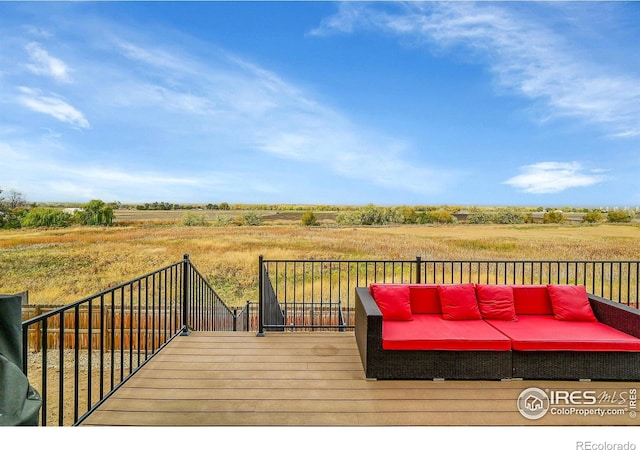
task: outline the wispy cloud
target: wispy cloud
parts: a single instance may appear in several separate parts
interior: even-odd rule
[[[116,200],[147,202],[152,200],[193,201],[192,194],[193,190],[231,194],[243,194],[254,195],[258,192],[278,192],[277,186],[240,169],[234,172],[228,171],[205,170],[195,173],[180,174],[175,170],[148,169],[132,168],[123,161],[118,164],[101,165],[93,162],[79,164],[67,159],[63,159],[56,153],[57,145],[49,142],[12,144],[3,142],[0,135],[0,160],[10,162],[11,170],[4,179],[1,187],[10,186],[21,192],[28,192],[30,198],[34,197],[52,200],[84,199],[102,198],[107,201]],[[253,183],[245,183],[248,178],[252,178]]]
[[[234,147],[244,147],[286,160],[316,165],[339,175],[353,179],[363,179],[376,184],[424,194],[439,192],[454,178],[454,174],[445,170],[419,166],[405,161],[405,152],[411,144],[394,137],[381,134],[354,123],[344,114],[274,72],[233,54],[216,49],[213,56],[206,61],[158,46],[129,42],[120,35],[113,45],[126,57],[136,61],[138,71],[151,71],[154,76],[141,79],[126,75],[115,77],[124,81],[115,84],[107,82],[102,92],[109,92],[109,102],[118,107],[137,108],[142,106],[160,111],[177,112],[191,118],[191,124],[205,134],[215,133],[219,141],[229,142],[236,140]],[[415,182],[429,177],[430,183]]]
[[[18,88],[20,94],[15,100],[20,104],[34,111],[48,115],[62,122],[64,122],[78,128],[90,128],[89,122],[81,112],[68,103],[62,98],[52,94],[48,95],[42,93],[40,90],[22,86]]]
[[[541,162],[521,167],[521,173],[503,182],[524,192],[534,194],[553,194],[561,192],[570,188],[590,186],[604,181],[605,177],[601,174],[603,170],[598,170],[586,171],[579,162]]]
[[[70,71],[67,65],[62,60],[52,56],[36,42],[30,42],[25,47],[29,57],[30,62],[26,66],[32,73],[50,77],[60,82],[70,82]]]
[[[341,4],[337,14],[324,20],[319,27],[311,31],[310,35],[325,36],[335,33],[351,33],[359,30],[380,31],[411,40],[416,44],[431,48],[435,45],[441,51],[466,48],[471,60],[487,65],[501,88],[538,102],[547,110],[542,115],[543,120],[565,116],[603,125],[609,134],[620,137],[640,137],[640,78],[635,74],[627,74],[600,65],[591,59],[581,43],[573,41],[520,12],[517,8],[507,8],[498,4],[457,2],[403,4],[393,9],[350,3]]]

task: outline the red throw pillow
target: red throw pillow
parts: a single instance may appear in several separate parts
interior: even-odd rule
[[[383,320],[411,320],[412,316],[410,302],[410,296],[409,285],[393,284],[375,284],[371,286],[372,294],[383,316]]]
[[[448,320],[469,320],[482,319],[476,298],[475,287],[473,284],[460,284],[458,285],[439,285],[438,289],[441,305],[443,319]]]
[[[511,286],[503,285],[486,285],[476,284],[476,295],[480,312],[483,319],[490,319],[512,321],[517,321],[515,309],[513,289]]]
[[[559,320],[576,321],[597,321],[589,302],[585,286],[581,285],[576,286],[572,285],[549,285],[547,286],[553,309],[555,318]]]
[[[410,300],[412,313],[435,314],[441,314],[441,308],[437,285],[410,285]]]

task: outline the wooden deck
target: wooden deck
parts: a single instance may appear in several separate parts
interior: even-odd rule
[[[176,338],[84,421],[83,425],[100,426],[376,426],[488,425],[639,425],[640,420],[627,413],[623,415],[583,416],[576,414],[557,415],[548,414],[537,420],[526,419],[517,410],[517,398],[524,389],[532,387],[554,390],[588,390],[609,395],[640,388],[640,383],[519,381],[378,381],[365,379],[353,333],[269,333],[263,338],[251,333],[195,332],[188,336]]]

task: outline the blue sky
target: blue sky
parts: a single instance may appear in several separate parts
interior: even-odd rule
[[[640,206],[640,3],[632,2],[407,2],[202,2],[0,2],[0,189],[21,191],[29,201],[86,201],[93,199],[124,202],[263,203],[418,205]]]

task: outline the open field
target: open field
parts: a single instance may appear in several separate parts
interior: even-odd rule
[[[300,224],[304,211],[247,210],[208,210],[204,209],[182,210],[148,210],[122,209],[116,211],[114,222],[117,225],[158,225],[162,224],[167,225],[178,225],[186,215],[191,214],[191,215],[202,216],[211,224],[230,222],[241,217],[246,214],[250,213],[255,214],[260,217],[263,223],[272,225],[279,224]],[[321,224],[335,223],[335,219],[338,213],[331,211],[314,212]]]
[[[640,253],[640,226],[636,224],[564,225],[441,225],[437,226],[413,225],[381,227],[341,227],[326,224],[318,227],[304,227],[294,218],[265,221],[263,226],[188,227],[166,220],[168,212],[151,211],[156,218],[108,228],[96,227],[79,227],[59,229],[34,229],[0,230],[0,292],[5,294],[29,291],[30,303],[58,305],[66,304],[179,260],[188,252],[192,261],[230,306],[241,305],[248,300],[257,301],[258,255],[271,259],[413,259],[419,254],[424,260],[477,259],[523,260],[637,260]]]

